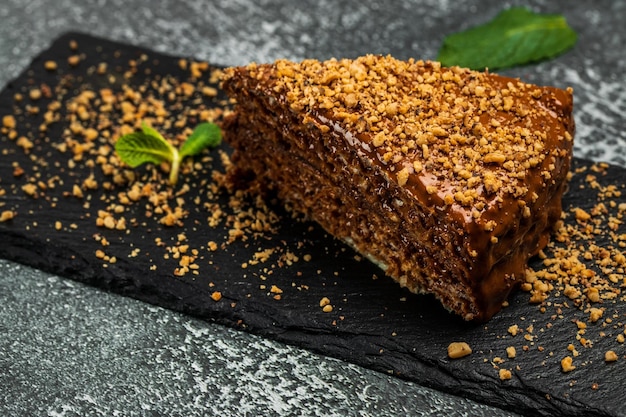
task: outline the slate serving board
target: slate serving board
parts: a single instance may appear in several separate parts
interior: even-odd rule
[[[626,390],[623,346],[615,344],[615,336],[624,330],[626,311],[624,302],[607,305],[613,325],[600,324],[586,334],[594,343],[593,348],[578,347],[577,369],[570,373],[561,372],[560,359],[570,353],[566,345],[577,342],[575,320],[584,320],[587,314],[574,308],[562,308],[560,319],[554,319],[555,306],[568,302],[563,296],[552,295],[546,314],[528,302],[529,294],[519,291],[510,298],[510,305],[486,324],[467,323],[446,312],[433,297],[413,295],[398,287],[379,270],[313,224],[292,217],[274,202],[267,203],[280,220],[274,232],[257,234],[211,251],[206,248],[208,241],[226,242],[229,226],[225,221],[217,227],[207,226],[208,211],[200,206],[191,206],[182,226],[165,228],[134,205],[126,215],[144,225],[128,227],[129,233],[96,226],[96,212],[107,207],[102,188],[91,192],[90,208],[84,209],[85,200],[71,197],[71,185],[93,173],[99,183],[108,179],[100,170],[78,162],[73,169],[67,167],[67,156],[56,151],[53,146],[68,126],[66,119],[52,124],[46,133],[39,132],[44,110],[53,97],[65,103],[85,88],[136,86],[167,75],[182,81],[189,79],[190,72],[180,67],[178,58],[77,33],[62,35],[0,94],[0,116],[25,109],[30,88],[48,86],[54,93],[51,98],[42,97],[34,103],[41,112],[16,116],[18,133],[33,139],[34,147],[27,153],[5,134],[0,135],[0,205],[0,211],[11,210],[18,214],[13,219],[0,223],[0,256],[144,301],[328,355],[441,390],[527,415],[626,416]],[[174,276],[178,261],[154,241],[157,236],[170,247],[175,247],[179,233],[184,233],[190,248],[199,248],[197,275]],[[574,205],[589,209],[597,203],[597,191],[585,185],[585,173],[575,174],[563,203],[566,211]],[[182,180],[191,186],[186,199],[205,198],[205,190],[196,184],[222,166],[215,150],[210,169],[195,170]],[[610,166],[597,176],[600,185],[617,184],[623,189],[625,170]],[[58,176],[54,187],[39,188],[36,199],[23,193],[21,186],[34,178],[45,179]],[[456,361],[447,358],[447,345],[454,341],[468,341],[474,353]],[[224,106],[222,92],[217,97],[193,96],[194,102],[210,108]],[[268,260],[254,265],[254,253],[266,248],[274,251]],[[215,199],[226,213],[234,214],[224,190]],[[514,337],[506,331],[513,324],[534,329]],[[614,349],[620,357],[615,363],[604,363],[604,351]],[[117,259],[116,263],[106,262],[94,255],[99,248]],[[497,373],[500,366],[512,370],[512,380],[502,381]],[[331,313],[323,312],[318,302],[326,296],[334,307]],[[506,359],[506,347],[516,346],[518,353],[515,359]],[[82,57],[78,66],[69,66],[67,57],[78,54]],[[59,64],[55,71],[46,70],[43,63],[51,59]],[[130,59],[135,61],[137,71],[126,79]],[[278,301],[270,290],[273,285],[283,290]],[[93,70],[101,63],[107,63],[106,75]],[[94,236],[106,237],[110,244],[105,248]],[[219,290],[223,299],[215,302],[210,295]],[[591,166],[590,162],[575,160],[575,167]],[[15,93],[26,95],[26,101],[15,102]],[[79,45],[78,52],[69,49],[71,39]],[[16,162],[25,174],[14,176]],[[626,202],[626,191],[614,201]],[[140,249],[136,257],[128,257],[132,249]],[[622,224],[617,232],[626,233]],[[220,149],[229,152],[227,144]]]

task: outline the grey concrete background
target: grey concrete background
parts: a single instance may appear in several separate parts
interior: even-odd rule
[[[244,416],[269,415],[362,416],[467,416],[491,416],[511,414],[351,365],[97,290],[0,259],[0,414],[8,416]],[[626,165],[626,32],[623,25],[626,3],[621,1],[410,1],[307,1],[97,0],[0,0],[0,87],[18,75],[55,37],[67,31],[80,31],[169,53],[230,65],[269,61],[278,58],[306,58],[353,57],[366,53],[390,53],[399,58],[417,57],[434,60],[444,35],[485,21],[510,4],[527,5],[537,11],[564,14],[580,36],[575,49],[551,61],[502,72],[530,81],[575,89],[577,130],[575,156]]]

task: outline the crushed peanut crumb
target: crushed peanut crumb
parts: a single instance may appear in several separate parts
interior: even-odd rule
[[[448,353],[448,357],[452,359],[456,359],[464,357],[470,355],[472,352],[472,350],[468,343],[464,342],[453,342],[449,344],[447,349]]]
[[[500,369],[499,370],[499,377],[502,381],[509,380],[512,378],[512,374],[510,370],[502,368]]]
[[[563,372],[570,372],[572,371],[577,367],[573,365],[573,360],[571,356],[565,356],[561,361],[561,367]]]
[[[511,359],[516,357],[516,349],[514,346],[510,346],[506,348],[507,356],[510,360]]]
[[[15,212],[11,210],[2,210],[4,211],[0,212],[0,222],[5,222],[10,220],[14,218],[15,216]]]
[[[610,350],[605,353],[604,358],[605,362],[614,362],[618,360],[618,356],[617,355],[613,350]]]

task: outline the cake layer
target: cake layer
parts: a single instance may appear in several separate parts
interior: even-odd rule
[[[526,261],[546,244],[552,226],[559,218],[571,153],[573,128],[571,91],[531,85],[509,78],[457,68],[441,68],[437,63],[418,61],[399,61],[390,57],[366,56],[353,60],[288,62],[233,68],[227,71],[222,87],[238,102],[236,110],[224,123],[225,139],[236,149],[232,160],[242,169],[252,171],[294,208],[320,223],[324,228],[379,264],[385,272],[411,291],[433,293],[448,308],[468,319],[487,319],[497,312],[514,286],[523,279]]]

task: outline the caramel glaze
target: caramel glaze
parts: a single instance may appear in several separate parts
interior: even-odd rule
[[[511,291],[523,278],[527,260],[546,245],[552,228],[561,215],[561,199],[569,167],[574,127],[571,92],[548,87],[536,87],[533,94],[520,97],[522,107],[541,108],[540,116],[523,117],[507,111],[483,113],[479,122],[489,127],[495,117],[500,125],[522,125],[532,131],[544,132],[543,151],[545,158],[516,181],[526,186],[526,192],[513,198],[504,192],[489,192],[482,183],[475,188],[486,204],[477,217],[466,205],[445,200],[453,185],[449,179],[425,169],[411,176],[400,186],[394,175],[406,165],[409,158],[386,161],[382,150],[373,146],[371,132],[358,132],[333,117],[333,112],[313,105],[304,112],[294,110],[285,93],[276,87],[274,68],[267,66],[251,75],[248,68],[236,68],[224,79],[223,88],[238,101],[238,111],[224,122],[225,139],[236,149],[233,159],[238,166],[249,168],[277,188],[279,195],[299,210],[317,221],[332,234],[347,241],[382,265],[388,274],[412,291],[434,293],[446,307],[469,320],[486,320],[498,311]],[[488,79],[492,89],[506,89],[518,80],[489,74]],[[484,163],[483,169],[498,171],[497,167]]]

